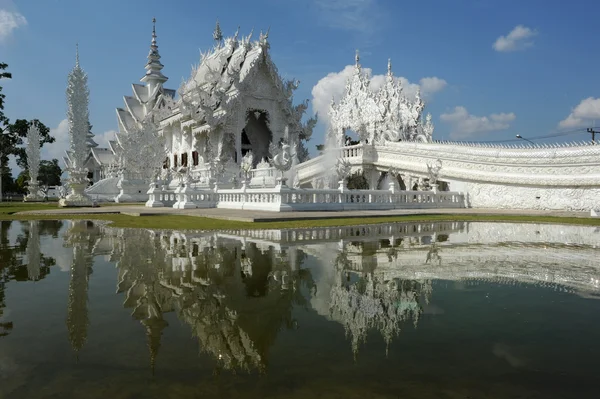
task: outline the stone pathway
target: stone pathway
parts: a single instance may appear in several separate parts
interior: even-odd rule
[[[94,208],[60,208],[47,210],[23,211],[16,214],[56,215],[107,214],[121,214],[133,216],[170,215],[180,215],[249,222],[262,222],[325,219],[382,217],[406,215],[423,215],[440,214],[463,215],[495,215],[538,216],[577,217],[587,218],[591,216],[589,212],[521,210],[487,209],[409,209],[358,211],[319,211],[297,212],[275,212],[213,208],[207,209],[192,209],[182,210],[170,208],[149,208],[139,205],[117,205]]]

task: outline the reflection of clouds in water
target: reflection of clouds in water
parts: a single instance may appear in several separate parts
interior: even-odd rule
[[[492,349],[492,353],[498,358],[506,360],[511,366],[515,368],[519,368],[525,366],[526,360],[515,353],[517,351],[512,347],[503,343],[495,343]]]
[[[15,246],[17,241],[17,238],[24,235],[23,228],[24,228],[24,224],[29,222],[11,222],[13,223],[7,222],[11,224],[7,231],[8,246]]]
[[[330,317],[330,304],[331,290],[335,282],[335,260],[339,252],[339,248],[337,243],[328,243],[314,246],[315,251],[319,252],[319,258],[312,258],[314,262],[310,266],[311,273],[316,284],[316,293],[310,299],[310,303],[313,309],[320,315],[326,317]],[[310,246],[303,247],[304,253],[311,254]]]
[[[40,238],[40,247],[41,253],[45,256],[53,257],[56,261],[56,265],[61,271],[66,272],[70,271],[73,257],[73,248],[67,248],[60,244],[60,242],[50,236],[44,236]]]

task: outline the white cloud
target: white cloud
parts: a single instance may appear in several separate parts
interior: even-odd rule
[[[100,147],[108,148],[108,141],[114,140],[115,138],[116,131],[114,130],[110,130],[99,134],[96,134],[93,139]]]
[[[41,151],[41,158],[49,160],[53,159],[57,159],[60,161],[61,167],[65,165],[62,164],[62,159],[65,154],[65,152],[69,147],[69,127],[67,119],[63,119],[58,125],[57,127],[50,129],[50,135],[55,138],[55,142],[50,144],[44,144]]]
[[[451,139],[465,139],[475,136],[479,133],[509,129],[510,125],[516,118],[515,113],[506,113],[492,114],[488,116],[477,116],[469,114],[466,108],[462,106],[458,106],[450,113],[441,114],[440,119],[444,122],[450,124],[452,128],[450,135]]]
[[[421,89],[424,94],[430,93],[434,93],[442,90],[447,86],[447,82],[443,79],[436,77],[427,77],[421,79],[420,82]]]
[[[507,35],[498,37],[493,46],[494,49],[499,52],[506,52],[520,50],[533,46],[533,42],[532,38],[537,35],[537,31],[531,29],[522,25],[518,25]]]
[[[320,19],[327,27],[367,34],[371,33],[378,27],[378,23],[381,19],[383,15],[378,4],[377,0],[311,0],[318,10]]]
[[[43,145],[41,154],[42,158],[50,160],[54,158],[60,160],[59,164],[64,167],[62,160],[70,145],[68,119],[63,119],[56,128],[51,128],[50,133],[55,139],[54,143]],[[110,130],[94,136],[94,141],[99,144],[100,147],[108,147],[108,140],[114,140],[115,130]]]
[[[313,112],[318,112],[320,120],[324,121],[328,121],[328,112],[330,103],[333,98],[337,103],[344,94],[346,82],[354,73],[354,65],[347,65],[342,71],[329,73],[328,75],[318,81],[312,90],[312,94],[313,98],[312,102]],[[441,90],[447,86],[447,81],[436,77],[429,77],[423,78],[417,83],[412,83],[403,77],[394,77],[402,84],[405,94],[409,99],[413,99],[420,86],[423,99],[430,99],[433,94]],[[385,82],[386,75],[383,74],[379,75],[375,75],[371,77],[370,88],[374,91],[379,90]],[[370,75],[372,70],[369,68],[363,68],[364,72]]]
[[[20,27],[27,25],[27,21],[25,17],[21,14],[17,12],[12,12],[4,9],[0,9],[0,43],[8,39],[12,34],[14,30]]]
[[[600,98],[589,97],[581,101],[564,120],[559,123],[560,128],[572,128],[590,126],[596,121],[600,121]]]

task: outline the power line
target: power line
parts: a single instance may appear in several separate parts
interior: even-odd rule
[[[593,128],[589,128],[588,127],[587,132],[592,134],[592,142],[595,143],[595,135],[596,133],[600,133],[600,131],[596,130],[593,129]]]
[[[580,129],[569,130],[571,131],[560,132],[552,134],[542,136],[528,137],[528,140],[537,140],[551,138],[561,137],[586,132],[586,128],[578,128]],[[479,143],[494,143],[513,142],[520,141],[520,139],[508,139],[506,140],[486,141],[482,141]],[[595,132],[600,134],[600,131]]]

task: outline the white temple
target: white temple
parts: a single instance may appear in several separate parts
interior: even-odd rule
[[[177,91],[163,87],[169,79],[163,74],[154,27],[143,84],[132,84],[133,95],[124,97],[125,107],[117,109],[119,132],[108,148],[95,147],[91,136],[86,166],[94,183],[86,192],[96,200],[146,201],[147,206],[183,208],[215,207],[274,211],[469,207],[488,208],[589,210],[600,209],[600,146],[583,143],[531,146],[511,146],[435,141],[431,114],[423,115],[424,104],[418,92],[415,99],[408,99],[400,82],[394,78],[390,60],[385,84],[378,91],[370,88],[370,78],[361,67],[358,51],[355,58],[355,71],[348,81],[343,99],[331,103],[325,153],[309,160],[306,144],[316,123],[316,118],[303,119],[309,103],[293,104],[293,93],[299,82],[281,79],[271,58],[267,33],[252,41],[252,35],[223,38],[218,22],[213,34],[215,43],[212,49],[202,54],[200,63]],[[150,120],[164,144],[162,172],[157,180],[158,171],[142,176],[123,166],[136,160],[128,159],[122,145],[124,136],[141,129]],[[347,189],[348,177],[358,174],[363,175],[369,190]],[[360,144],[345,143],[346,131],[356,132]]]
[[[154,30],[145,74],[140,81],[146,84],[132,84],[133,96],[124,96],[125,107],[117,109],[119,131],[116,141],[109,142],[109,148],[92,148],[88,158],[96,186],[88,189],[89,195],[112,198],[118,194],[119,138],[152,114],[166,145],[164,169],[172,172],[183,171],[208,185],[212,159],[222,160],[225,186],[231,186],[227,180],[237,175],[243,156],[249,152],[253,154],[253,167],[271,157],[269,149],[271,143],[286,142],[296,146],[296,163],[308,159],[308,152],[304,144],[310,137],[317,119],[301,120],[308,106],[308,101],[293,106],[293,92],[297,87],[298,81],[283,81],[269,55],[268,31],[253,42],[251,35],[240,37],[239,31],[232,37],[223,39],[218,22],[214,34],[215,46],[208,52],[203,54],[199,65],[193,69],[191,76],[178,90],[179,98],[175,99],[176,92],[163,86],[169,79],[162,73],[163,65],[160,61],[155,28]],[[139,186],[136,200],[145,200],[149,181],[141,181]]]

